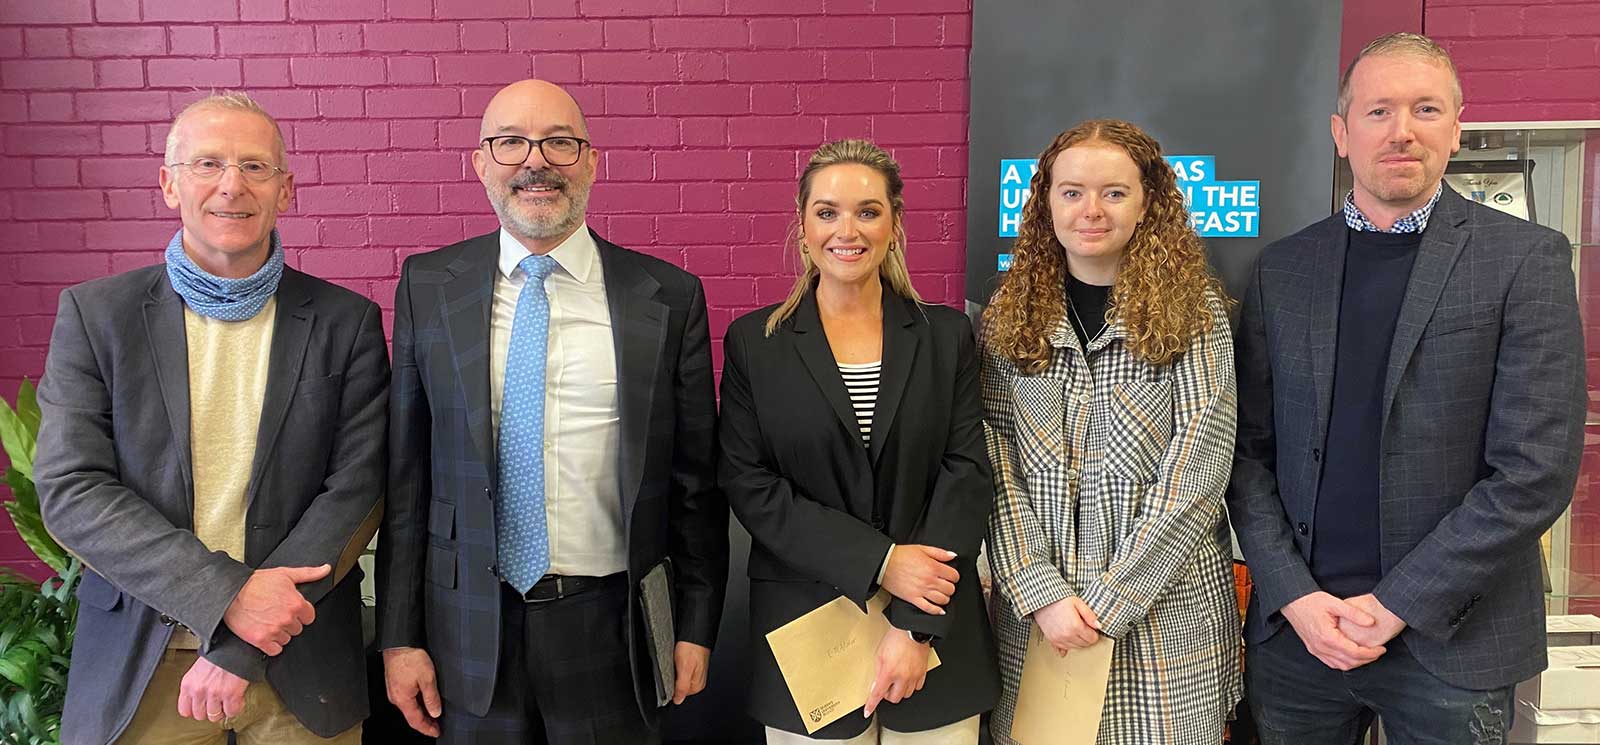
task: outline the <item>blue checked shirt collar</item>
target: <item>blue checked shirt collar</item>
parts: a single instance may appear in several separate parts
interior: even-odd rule
[[[1346,224],[1352,230],[1367,232],[1384,232],[1400,234],[1422,232],[1426,227],[1432,212],[1442,193],[1443,187],[1442,182],[1427,203],[1413,212],[1397,220],[1389,230],[1382,230],[1369,220],[1355,204],[1353,198],[1353,190],[1347,194],[1343,204],[1343,213]]]

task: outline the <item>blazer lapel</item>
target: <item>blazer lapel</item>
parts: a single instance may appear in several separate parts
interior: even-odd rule
[[[498,463],[495,442],[491,430],[493,422],[490,400],[489,367],[490,363],[489,332],[498,247],[498,232],[477,238],[464,247],[460,255],[446,267],[453,277],[442,285],[442,312],[467,411],[468,426],[471,439],[485,465],[492,495],[498,496]]]
[[[1430,217],[1409,279],[1397,322],[1389,356],[1382,402],[1382,421],[1386,421],[1399,383],[1424,330],[1431,317],[1453,268],[1468,238],[1468,232],[1460,228],[1467,218],[1463,199],[1446,185]]]
[[[247,513],[259,490],[265,467],[269,463],[300,377],[309,338],[315,319],[315,314],[303,275],[286,266],[276,294],[277,307],[269,357],[268,375],[259,421],[256,445],[246,497]]]
[[[655,298],[660,285],[627,251],[594,235],[604,277],[617,367],[620,431],[618,475],[625,535],[630,535],[632,514],[642,480],[645,453],[648,448],[648,425],[665,342],[669,309]]]
[[[913,368],[918,345],[918,336],[913,329],[915,320],[909,311],[914,302],[903,298],[886,286],[883,289],[883,351],[878,394],[875,406],[870,443],[871,461],[876,467],[905,391],[907,382]]]
[[[859,443],[860,427],[821,323],[813,288],[802,299],[792,318],[796,349],[806,369],[830,405],[834,414],[846,433]]]
[[[157,381],[169,419],[185,486],[183,515],[193,515],[193,476],[191,452],[191,426],[187,347],[183,303],[171,286],[165,272],[161,272],[149,289],[150,298],[143,306],[148,345],[154,358]]]
[[[1315,242],[1318,249],[1311,271],[1310,283],[1314,288],[1308,313],[1312,374],[1317,406],[1317,432],[1325,432],[1330,417],[1338,335],[1338,325],[1345,261],[1348,245],[1348,229],[1341,218],[1327,222],[1329,235]]]

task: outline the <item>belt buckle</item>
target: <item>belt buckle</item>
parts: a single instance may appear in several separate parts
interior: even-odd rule
[[[564,595],[563,588],[563,577],[560,575],[554,575],[554,582],[556,590],[554,596],[546,598],[535,597],[535,592],[540,582],[535,583],[524,596],[525,603],[534,604],[546,603],[561,599]]]

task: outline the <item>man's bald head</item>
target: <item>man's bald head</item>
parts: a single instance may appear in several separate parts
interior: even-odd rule
[[[562,88],[546,81],[529,79],[513,83],[499,90],[486,107],[480,126],[480,138],[504,134],[520,134],[536,138],[564,134],[589,139],[586,121],[576,100]]]
[[[576,100],[560,87],[540,80],[523,80],[500,89],[487,105],[480,128],[480,138],[498,138],[492,143],[480,142],[472,153],[472,164],[503,226],[532,252],[545,253],[573,234],[584,222],[590,189],[595,181],[599,155],[588,143],[588,129]]]

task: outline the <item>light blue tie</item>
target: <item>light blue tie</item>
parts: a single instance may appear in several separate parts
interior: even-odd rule
[[[545,507],[544,431],[546,370],[550,308],[543,281],[558,267],[550,256],[529,255],[518,264],[526,279],[517,299],[507,357],[498,437],[499,492],[496,504],[497,557],[502,577],[517,591],[525,593],[547,572],[550,563]]]

